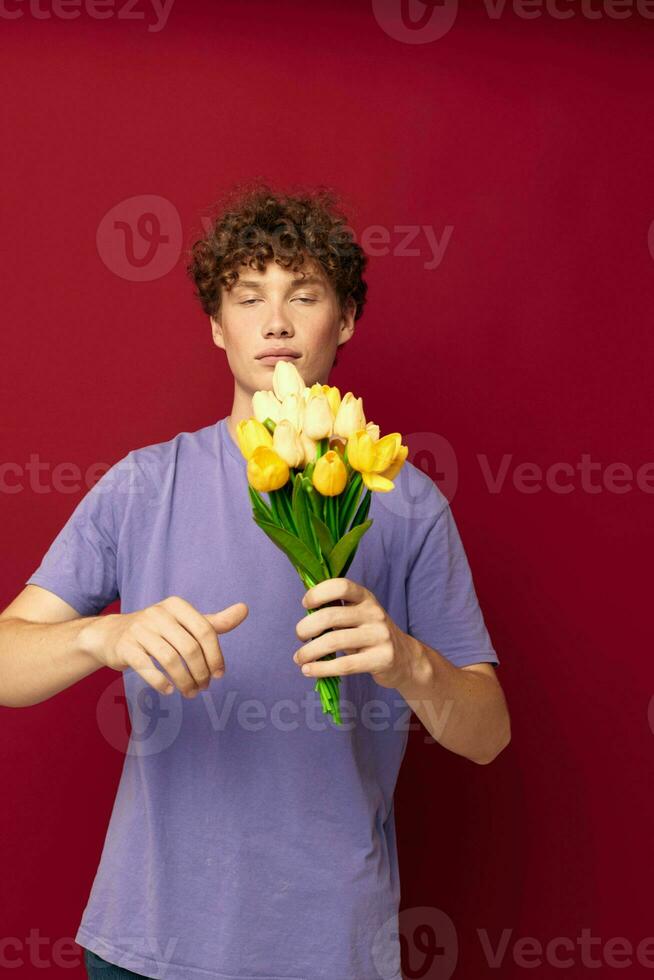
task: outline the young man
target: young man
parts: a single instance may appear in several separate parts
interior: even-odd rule
[[[397,917],[400,893],[392,794],[406,746],[411,707],[440,745],[479,764],[490,763],[510,740],[509,715],[494,669],[499,662],[484,624],[466,557],[448,502],[426,475],[406,461],[390,493],[373,493],[370,531],[364,536],[348,575],[305,590],[291,564],[252,521],[244,460],[236,441],[236,423],[252,415],[252,392],[270,387],[277,356],[292,360],[307,385],[327,382],[338,347],[351,339],[366,298],[365,257],[327,195],[278,196],[265,187],[245,195],[220,213],[209,235],[193,247],[189,269],[217,346],[224,350],[235,381],[231,414],[204,428],[127,452],[82,499],[17,598],[0,614],[0,702],[16,706],[37,704],[105,665],[123,673],[133,731],[97,874],[77,935],[91,976],[107,976],[106,961],[116,965],[115,977],[136,975],[169,980],[397,980],[401,977]],[[314,685],[318,675],[340,674],[343,724],[337,727],[323,715]],[[120,595],[121,614],[99,614]],[[307,616],[305,611],[337,599],[345,600]],[[315,662],[330,651],[342,653],[334,661]]]

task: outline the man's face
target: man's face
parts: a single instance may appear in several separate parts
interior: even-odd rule
[[[306,259],[301,271],[291,272],[270,261],[263,273],[246,266],[239,267],[239,278],[229,291],[221,288],[221,308],[216,318],[211,318],[213,339],[216,345],[225,350],[237,388],[251,397],[255,390],[271,388],[275,359],[261,360],[261,354],[275,348],[288,348],[298,356],[284,355],[281,359],[293,361],[308,387],[315,382],[326,383],[338,347],[352,336],[354,328],[354,302],[342,312],[334,289],[317,263]]]

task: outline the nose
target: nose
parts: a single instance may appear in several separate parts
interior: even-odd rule
[[[288,337],[294,335],[294,331],[290,317],[282,301],[275,303],[269,303],[267,311],[267,315],[262,326],[262,335],[265,337],[276,336],[284,336]]]

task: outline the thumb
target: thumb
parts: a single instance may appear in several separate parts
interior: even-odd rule
[[[249,607],[243,602],[237,602],[218,612],[203,614],[217,633],[224,633],[230,631],[242,622],[249,613]]]

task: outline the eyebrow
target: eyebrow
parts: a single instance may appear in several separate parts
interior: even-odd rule
[[[291,282],[291,286],[303,285],[307,286],[314,285],[318,285],[323,286],[324,284],[322,279],[314,275],[308,275],[303,278],[294,278]],[[241,287],[258,289],[262,288],[262,283],[252,280],[245,280],[239,279],[232,288],[235,289]]]

